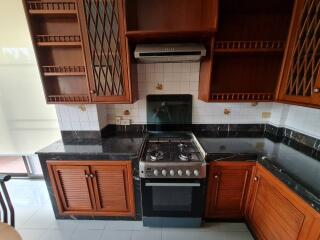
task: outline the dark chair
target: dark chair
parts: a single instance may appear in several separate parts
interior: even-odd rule
[[[0,174],[0,206],[0,239],[13,240],[22,240],[21,236],[19,234],[14,228],[15,224],[15,220],[14,209],[7,190],[5,183],[11,179],[11,176],[2,174]]]
[[[11,176],[9,175],[0,174],[0,185],[1,189],[0,194],[0,212],[2,212],[2,216],[1,221],[2,222],[9,224],[13,227],[15,226],[15,218],[14,209],[7,190],[5,183],[11,179]],[[9,220],[10,218],[10,222]]]

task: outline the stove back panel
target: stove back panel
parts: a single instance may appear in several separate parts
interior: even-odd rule
[[[148,125],[153,126],[167,126],[178,125],[187,126],[192,124],[192,95],[186,94],[180,95],[172,94],[168,95],[147,95],[147,121]]]

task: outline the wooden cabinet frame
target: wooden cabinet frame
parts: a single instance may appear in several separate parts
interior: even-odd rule
[[[59,212],[62,215],[75,215],[98,216],[112,216],[135,217],[135,202],[133,182],[132,164],[131,161],[89,161],[73,160],[71,161],[47,161],[48,171]],[[115,168],[116,167],[123,168],[125,172],[123,176],[124,180],[125,195],[126,207],[127,207],[126,211],[109,210],[105,210],[101,209],[101,204],[99,196],[99,189],[96,178],[94,170],[95,167],[100,168],[102,167],[107,168]],[[59,168],[68,169],[73,169],[77,168],[84,169],[83,175],[84,174],[83,178],[87,180],[88,190],[92,206],[92,209],[68,209],[68,206],[65,200],[65,193],[62,187],[57,171],[55,171]]]

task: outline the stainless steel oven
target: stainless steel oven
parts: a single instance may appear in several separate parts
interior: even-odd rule
[[[205,181],[202,179],[141,179],[142,202],[143,214],[143,222],[144,226],[159,227],[165,226],[168,227],[196,227],[201,225],[203,211],[205,191],[204,193],[205,186],[204,188]]]
[[[139,155],[139,175],[141,179],[142,217],[144,226],[159,227],[197,227],[201,225],[205,194],[206,163],[204,159],[204,152],[194,135],[190,132],[185,131],[180,127],[192,125],[192,95],[147,95],[147,116],[149,133],[147,134]],[[152,132],[151,127],[155,128]]]

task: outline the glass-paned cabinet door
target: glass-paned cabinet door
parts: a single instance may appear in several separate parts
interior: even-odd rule
[[[91,96],[93,101],[98,102],[126,102],[130,101],[129,83],[130,84],[128,71],[127,52],[127,46],[125,36],[125,30],[123,6],[122,0],[82,0],[80,4],[80,19],[82,19],[82,28],[83,40],[86,52],[85,52],[88,71]]]
[[[292,22],[287,51],[285,59],[283,71],[281,77],[281,83],[279,95],[279,99],[281,100],[320,106],[320,0],[297,0]]]

